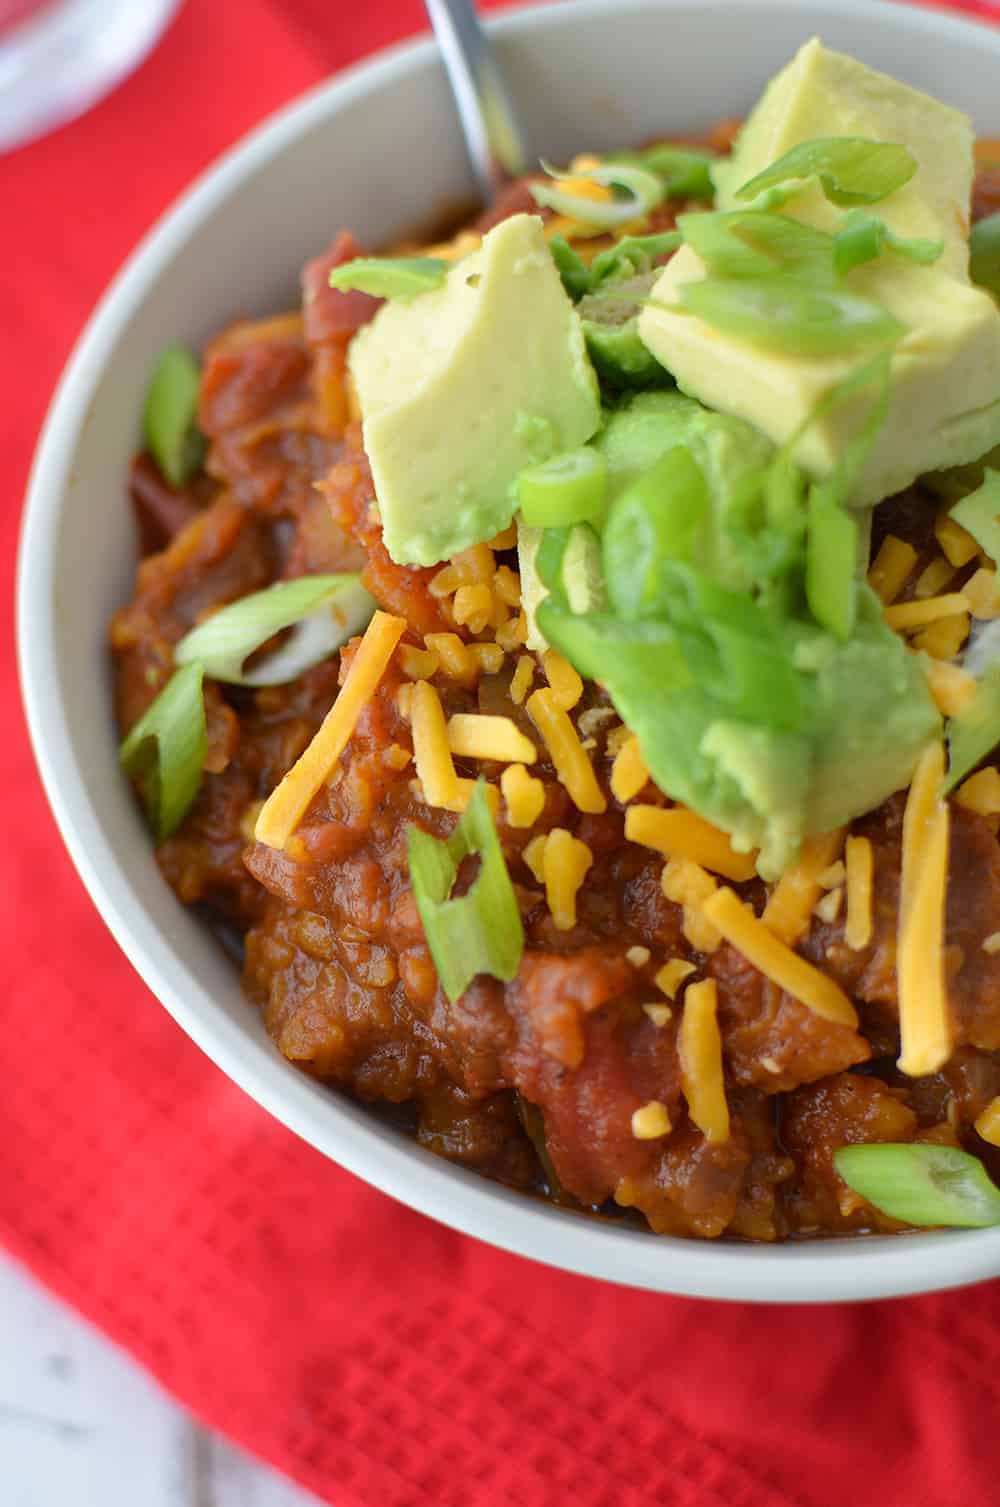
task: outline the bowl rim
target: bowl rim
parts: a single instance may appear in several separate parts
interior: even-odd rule
[[[80,433],[111,350],[173,256],[218,204],[316,123],[432,61],[436,48],[427,35],[395,44],[322,81],[270,116],[208,166],[151,227],[111,282],[76,341],[50,404],[32,464],[21,527],[17,572],[17,649],[21,688],[31,744],[50,806],[71,859],[107,927],[144,982],[188,1035],[222,1071],[279,1121],[348,1171],[425,1215],[510,1252],[568,1271],[674,1295],[757,1301],[804,1302],[882,1298],[965,1285],[1000,1273],[1000,1230],[967,1231],[753,1246],[658,1237],[544,1204],[448,1163],[379,1125],[366,1111],[295,1072],[268,1043],[259,1042],[216,1006],[206,987],[178,988],[176,955],[136,899],[95,813],[75,752],[53,665],[58,661],[55,628],[56,528]],[[1000,35],[968,18],[896,4],[884,6],[884,24],[914,29],[933,38],[975,35],[1000,55]],[[490,19],[488,28],[498,36],[530,34],[533,28],[605,13],[614,0],[576,0],[572,6],[520,6]],[[789,11],[792,0],[629,0],[630,9],[645,10]],[[838,16],[872,19],[871,0],[837,0]],[[795,15],[829,14],[831,0],[794,0]]]

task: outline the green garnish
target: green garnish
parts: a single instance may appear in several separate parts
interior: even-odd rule
[[[626,236],[595,257],[590,267],[590,287],[588,291],[593,291],[606,283],[648,272],[658,258],[677,249],[683,237],[678,229],[645,236]]]
[[[816,356],[847,352],[869,345],[895,343],[905,332],[905,326],[875,301],[841,290],[810,287],[782,279],[707,278],[703,281],[685,283],[680,289],[681,306],[700,317],[714,328],[762,348]]]
[[[207,746],[206,719],[202,691],[204,667],[198,662],[176,670],[167,684],[122,742],[118,756],[123,770],[136,784],[156,841],[161,844],[177,828],[198,793]]]
[[[853,137],[826,137],[801,142],[740,187],[736,194],[739,200],[751,200],[773,189],[817,179],[826,197],[837,206],[846,207],[875,203],[889,196],[912,178],[918,166],[913,156],[903,145]]]
[[[181,345],[172,345],[163,350],[157,362],[147,395],[144,413],[144,433],[146,445],[162,474],[172,487],[179,488],[199,469],[207,444],[197,425],[200,372],[197,360],[187,348]]]
[[[845,216],[840,228],[834,236],[834,265],[838,276],[844,276],[855,267],[874,260],[887,251],[919,265],[931,265],[940,258],[944,248],[943,242],[920,238],[905,238],[895,235],[882,220],[861,210],[854,210]]]
[[[695,558],[695,540],[708,514],[709,500],[704,474],[687,446],[676,446],[663,455],[656,464],[628,486],[611,508],[603,534],[603,560],[606,585],[612,605],[620,616],[631,619],[651,615],[666,594],[663,572],[675,560],[690,561]]]
[[[1000,661],[995,661],[983,670],[979,677],[974,697],[958,716],[952,717],[947,724],[947,736],[949,761],[944,793],[950,793],[1000,742]]]
[[[603,511],[607,480],[607,465],[603,456],[587,445],[559,454],[540,464],[521,472],[517,482],[521,514],[528,525],[543,528],[568,526],[598,517]]]
[[[354,290],[363,292],[374,297],[406,301],[443,286],[450,264],[442,259],[430,257],[383,258],[358,258],[334,268],[329,275],[329,286],[340,291]]]
[[[1000,564],[1000,471],[986,467],[983,483],[950,510],[950,517],[970,533],[982,549],[995,563]]]
[[[648,213],[664,200],[665,192],[662,182],[655,174],[640,166],[608,161],[584,173],[560,173],[543,161],[542,165],[555,184],[533,183],[529,187],[537,205],[550,208],[584,225],[607,230],[612,230]],[[585,179],[602,187],[617,191],[609,198],[597,199],[559,187],[564,182],[578,182]]]
[[[557,235],[549,239],[549,246],[552,257],[567,292],[576,302],[591,290],[591,269],[564,237]]]
[[[687,214],[678,218],[678,227],[684,239],[708,266],[713,277],[759,279],[774,275],[822,286],[833,285],[833,237],[791,217],[749,208],[741,211]]]
[[[972,225],[969,238],[970,258],[970,275],[973,282],[996,295],[1000,295],[1000,212],[996,212]]]
[[[509,982],[516,976],[524,946],[524,933],[516,898],[487,801],[484,781],[478,780],[467,807],[448,840],[441,842],[412,824],[407,832],[410,875],[414,897],[441,986],[449,1000],[454,1004],[479,973]],[[464,896],[449,898],[463,860],[473,855],[479,856],[479,871]]]
[[[807,603],[815,619],[844,643],[849,639],[854,628],[856,609],[857,524],[838,502],[833,487],[815,483],[810,490],[805,583]]]
[[[710,152],[679,144],[663,142],[638,151],[625,151],[608,154],[608,161],[628,163],[642,167],[657,174],[663,182],[665,198],[712,199],[714,191],[710,165],[717,159]]]
[[[366,625],[376,605],[356,574],[309,576],[279,583],[227,605],[184,636],[175,648],[175,662],[180,665],[199,661],[210,678],[236,684],[263,686],[285,683],[331,655]],[[245,672],[245,661],[275,634],[299,624],[302,629],[293,642],[278,649],[256,670]]]
[[[848,1186],[889,1217],[917,1226],[989,1227],[1000,1224],[1000,1191],[989,1178],[980,1159],[953,1147],[917,1144],[868,1144],[843,1147],[834,1153],[835,1168]]]

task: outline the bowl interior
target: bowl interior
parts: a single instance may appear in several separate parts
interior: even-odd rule
[[[18,619],[22,674],[31,732],[51,803],[75,862],[114,935],[151,988],[218,1065],[291,1128],[348,1168],[422,1211],[507,1248],[571,1269],[665,1291],[732,1298],[795,1301],[888,1295],[977,1280],[1000,1270],[1000,1231],[764,1249],[709,1246],[647,1236],[537,1205],[433,1158],[293,1070],[279,1056],[240,993],[237,975],[202,926],[181,908],[158,875],[147,835],[117,768],[105,650],[107,617],[128,595],[136,556],[123,481],[139,436],[141,397],[154,356],[168,340],[202,341],[232,317],[278,311],[295,301],[297,269],[344,224],[374,246],[472,192],[456,121],[433,45],[423,42],[395,50],[321,88],[269,123],[207,175],[156,228],[114,284],[85,333],[59,387],[36,458],[22,544]],[[965,108],[981,131],[1000,135],[1000,32],[895,5],[809,0],[577,0],[506,17],[494,27],[510,83],[538,152],[559,161],[582,149],[619,146],[657,134],[681,133],[747,110],[772,72],[811,34]]]

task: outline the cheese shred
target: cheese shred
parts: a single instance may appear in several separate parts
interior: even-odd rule
[[[354,731],[361,712],[376,691],[406,626],[406,620],[376,610],[360,643],[336,700],[310,743],[265,802],[257,818],[254,835],[257,841],[279,850],[284,847],[322,784],[333,772]],[[418,681],[413,686],[414,691],[426,684]]]
[[[681,1083],[691,1119],[710,1144],[727,1141],[730,1134],[730,1116],[724,1088],[721,1038],[717,1018],[717,988],[714,980],[704,980],[687,987],[678,1036]]]
[[[625,835],[628,840],[654,849],[671,858],[687,859],[710,871],[737,882],[745,882],[754,877],[756,871],[755,856],[735,853],[727,835],[684,807],[665,809],[649,805],[631,805],[625,813]]]
[[[601,814],[607,809],[607,802],[598,784],[594,770],[565,709],[560,705],[552,687],[536,690],[527,700],[526,709],[546,745],[558,777],[580,811],[591,814]]]
[[[1000,1147],[1000,1096],[996,1096],[976,1119],[974,1123],[975,1129],[979,1136],[993,1146]]]
[[[732,889],[720,886],[702,905],[703,913],[727,941],[772,981],[823,1019],[857,1029],[858,1018],[851,1001],[834,981],[779,940],[762,920],[758,920]]]
[[[845,853],[847,907],[844,939],[851,950],[859,950],[870,944],[873,928],[873,848],[869,839],[859,836],[852,836],[847,839]]]
[[[909,790],[904,816],[897,956],[897,971],[901,1041],[900,1070],[909,1076],[920,1077],[936,1072],[952,1053],[951,1029],[944,970],[944,932],[949,843],[949,807],[942,797],[945,763],[943,744],[933,744],[921,756]]]
[[[811,914],[822,890],[822,877],[837,860],[844,843],[845,829],[840,828],[809,840],[804,844],[797,862],[783,874],[769,897],[762,919],[767,928],[789,946],[794,945],[809,927]]]

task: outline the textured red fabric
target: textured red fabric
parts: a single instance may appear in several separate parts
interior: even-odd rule
[[[8,817],[0,856],[1,938],[8,964],[0,1028],[0,1240],[28,1267],[128,1349],[194,1412],[341,1507],[536,1507],[572,1499],[585,1507],[892,1507],[946,1507],[995,1501],[1000,1363],[1000,1288],[867,1307],[758,1309],[655,1297],[553,1272],[465,1239],[391,1202],[332,1165],[266,1116],[206,1061],[141,985],[102,927],[62,850],[35,777],[21,723],[9,632],[0,650],[1,790]],[[419,0],[353,5],[322,0],[191,0],[142,70],[82,121],[0,162],[1,473],[7,496],[0,517],[3,600],[9,603],[18,509],[33,439],[58,370],[95,297],[140,233],[189,178],[262,115],[336,67],[422,24]]]

